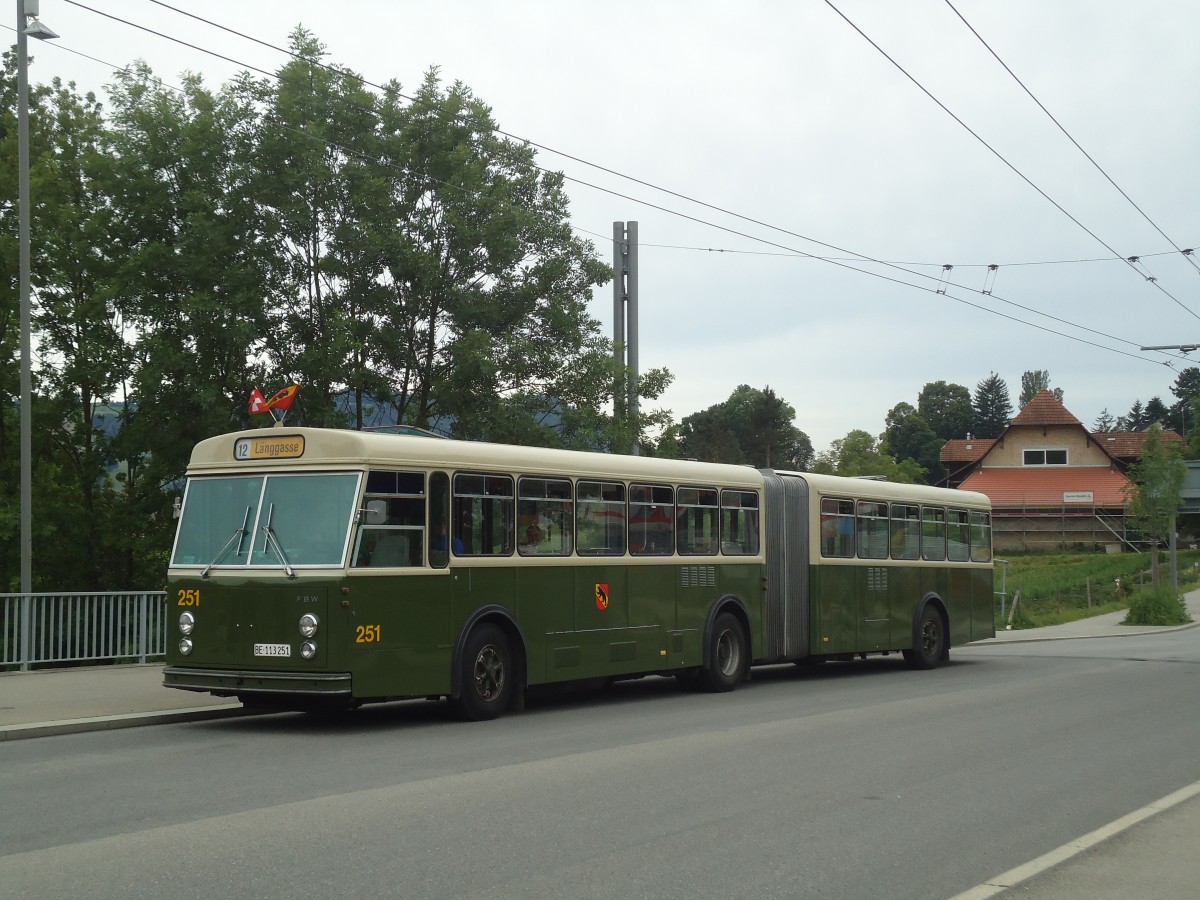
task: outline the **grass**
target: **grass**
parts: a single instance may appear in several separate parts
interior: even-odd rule
[[[1020,590],[1020,602],[1012,623],[1014,629],[1053,625],[1130,608],[1132,596],[1142,591],[1151,591],[1150,558],[1148,552],[1112,554],[1094,553],[1018,553],[1004,554],[1008,560],[1005,617],[1001,621],[999,600],[996,607],[998,630],[1004,628],[1014,595]],[[1181,593],[1200,585],[1200,550],[1178,551],[1178,561]],[[1165,552],[1162,557],[1161,576],[1163,583],[1169,584],[1169,561]],[[997,562],[994,588],[1000,591],[1002,566]],[[1116,579],[1121,583],[1119,593]]]

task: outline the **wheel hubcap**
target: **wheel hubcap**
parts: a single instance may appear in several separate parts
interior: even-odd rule
[[[740,653],[738,643],[730,631],[725,631],[720,635],[717,645],[717,666],[720,672],[726,677],[734,675],[738,670],[740,663]]]
[[[482,699],[489,702],[493,701],[501,694],[505,683],[505,674],[503,662],[494,645],[488,645],[481,649],[475,661],[474,672],[475,689],[478,696]]]
[[[940,634],[937,622],[933,619],[928,619],[923,623],[922,630],[922,650],[927,655],[931,655],[936,652],[940,643]]]

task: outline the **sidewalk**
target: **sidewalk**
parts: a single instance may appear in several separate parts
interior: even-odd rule
[[[0,673],[0,741],[96,730],[122,728],[242,714],[242,706],[238,701],[162,687],[162,664],[144,664]]]

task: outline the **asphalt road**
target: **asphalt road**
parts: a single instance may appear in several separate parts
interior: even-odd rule
[[[0,894],[18,897],[463,897],[485,893],[491,897],[950,897],[1200,778],[1200,628],[1147,638],[990,645],[954,650],[952,664],[932,672],[910,672],[897,657],[803,670],[781,667],[757,671],[753,682],[731,695],[688,694],[657,678],[597,691],[536,697],[524,713],[491,723],[458,724],[436,703],[391,704],[332,719],[287,714],[0,743]]]

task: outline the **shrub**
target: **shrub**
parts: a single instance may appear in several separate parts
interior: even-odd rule
[[[1134,592],[1131,598],[1129,610],[1123,624],[1130,625],[1141,625],[1164,626],[1185,624],[1191,621],[1183,598],[1168,587],[1164,587],[1157,591],[1147,587]]]

